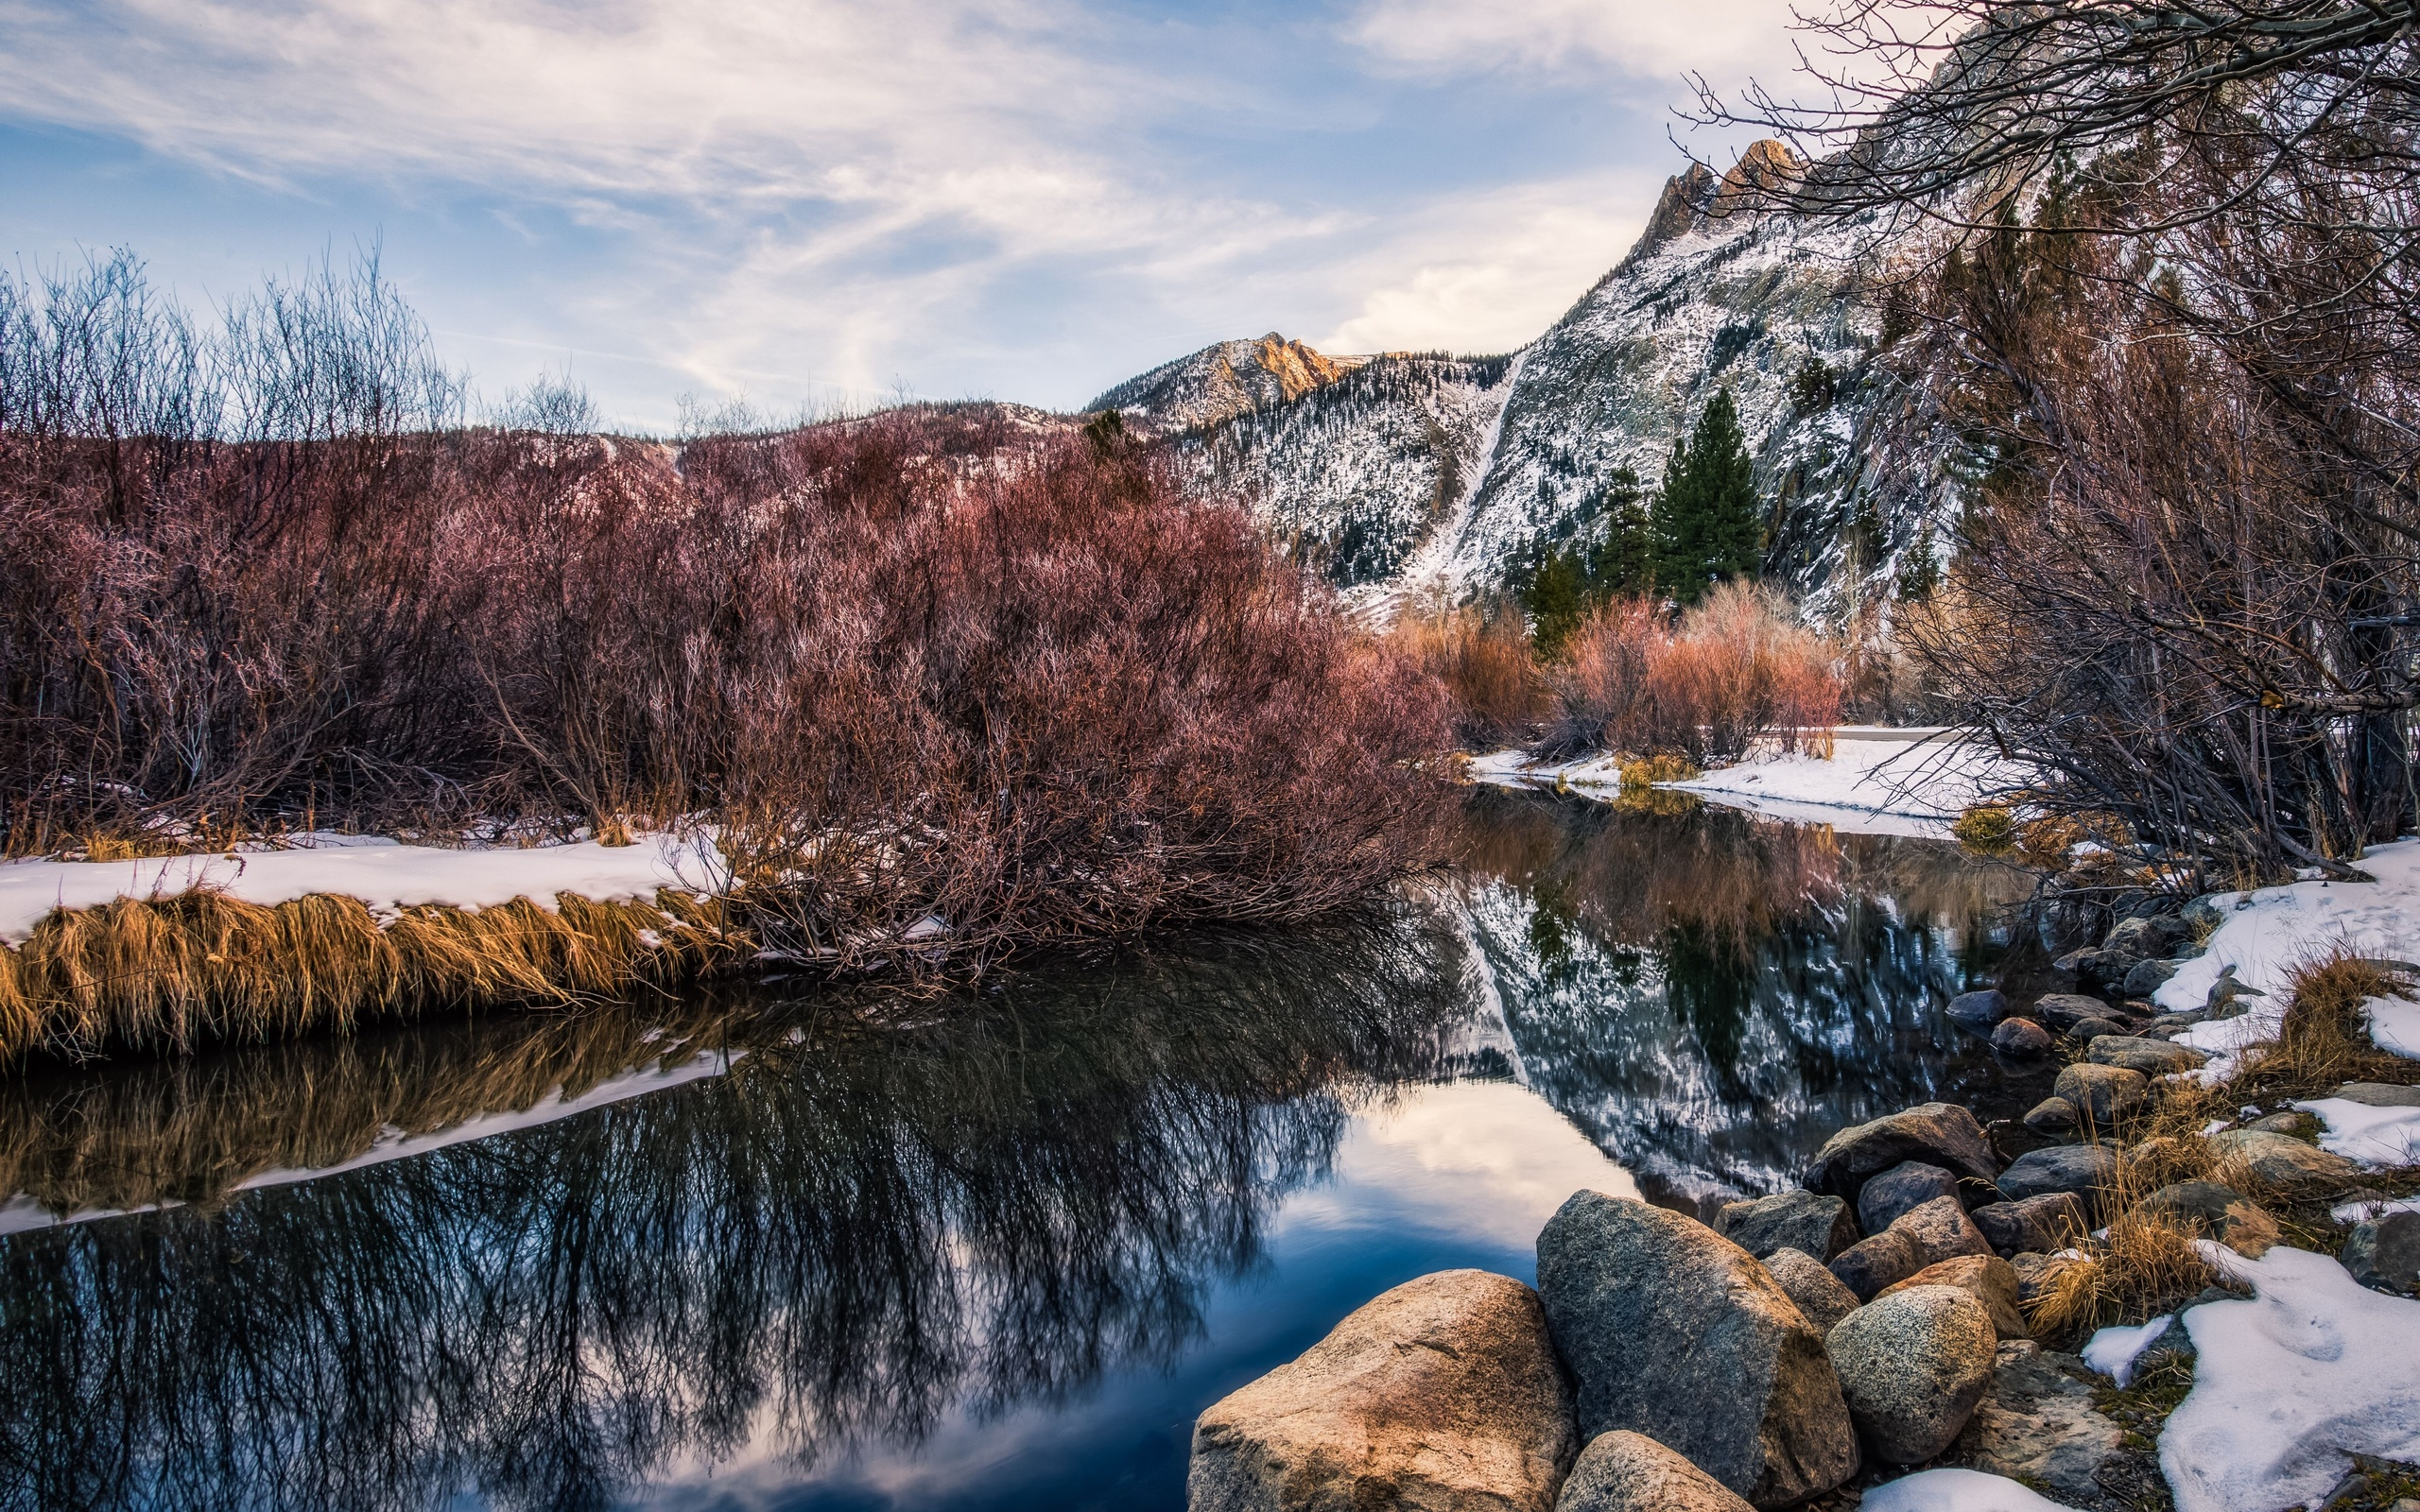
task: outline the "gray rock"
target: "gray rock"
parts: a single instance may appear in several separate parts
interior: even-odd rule
[[[1969,1215],[1994,1249],[2004,1256],[2029,1251],[2049,1253],[2066,1247],[2091,1229],[2083,1205],[2072,1193],[2058,1192],[1978,1207]]]
[[[2248,1258],[2258,1258],[2280,1240],[2280,1231],[2273,1218],[2255,1202],[2230,1188],[2209,1180],[2187,1180],[2161,1188],[2138,1201],[2133,1211],[2143,1218],[2167,1217],[2184,1222]]]
[[[2182,962],[2163,959],[2148,959],[2139,962],[2131,969],[2123,980],[2119,989],[2129,998],[2148,998],[2178,972]]]
[[[2366,1082],[2349,1082],[2340,1086],[2332,1095],[2338,1098],[2373,1107],[2420,1107],[2420,1086],[2404,1086]]]
[[[2032,1019],[2014,1017],[2002,1022],[1991,1034],[1991,1044],[2002,1055],[2026,1058],[2038,1057],[2048,1053],[2054,1042],[2048,1031]]]
[[[1751,1504],[1684,1457],[1644,1435],[1617,1429],[1597,1436],[1581,1452],[1555,1505],[1556,1512],[1750,1512]]]
[[[1426,1275],[1384,1293],[1348,1316],[1313,1349],[1210,1406],[1195,1423],[1188,1478],[1190,1512],[1252,1512],[1385,1505],[1472,1512],[1547,1512],[1578,1444],[1569,1392],[1555,1360],[1538,1296],[1516,1280],[1473,1269]]]
[[[2286,1111],[2254,1119],[2240,1125],[2249,1130],[2282,1133],[2300,1137],[2316,1126],[2318,1121],[2306,1114],[2293,1111]]]
[[[1838,1280],[1862,1302],[1924,1267],[1922,1253],[1913,1238],[1908,1232],[1893,1228],[1850,1246],[1833,1259],[1828,1267]]]
[[[2009,1005],[2006,997],[1997,989],[1987,988],[1954,996],[1945,1010],[1952,1021],[1965,1027],[1979,1031],[1987,1031],[2009,1014]]]
[[[1893,1464],[1920,1464],[1945,1452],[1963,1429],[1991,1380],[1997,1338],[1985,1307],[1967,1292],[1951,1286],[1923,1286],[1883,1296],[1842,1321],[1828,1336],[1827,1344],[1843,1396],[1862,1438],[1879,1458]]]
[[[2087,1059],[2095,1064],[2119,1067],[2137,1072],[2148,1077],[2191,1070],[2204,1064],[2208,1058],[2204,1053],[2166,1041],[2133,1036],[2110,1035],[2094,1039],[2087,1051]]]
[[[2056,959],[2055,967],[2072,973],[2079,986],[2089,990],[2104,990],[2116,988],[2140,957],[2127,953],[2095,949],[2071,952]]]
[[[2126,1026],[2114,1020],[2105,1018],[2094,1018],[2082,1021],[2066,1031],[2066,1038],[2074,1042],[2086,1043],[2104,1035],[2127,1033]]]
[[[2420,1214],[2407,1211],[2388,1214],[2356,1226],[2342,1253],[2342,1263],[2360,1283],[2376,1290],[2408,1294],[2420,1289]]]
[[[2233,892],[2204,894],[2187,902],[2179,912],[2179,920],[2196,932],[2205,936],[2220,927],[2231,912],[2239,894]]]
[[[2031,1306],[2066,1268],[2086,1263],[2053,1254],[2021,1252],[2008,1258],[2018,1278],[2020,1305]]]
[[[1984,1305],[2000,1342],[2030,1338],[2031,1331],[2022,1315],[2019,1280],[2010,1262],[1996,1256],[1965,1255],[1931,1265],[1878,1294],[1876,1300],[1920,1285],[1950,1285],[1966,1292]]]
[[[1620,1428],[1642,1433],[1677,1452],[1760,1508],[1790,1505],[1837,1486],[1854,1472],[1858,1458],[1848,1417],[1820,1336],[1762,1263],[1700,1223],[1645,1204],[1584,1191],[1568,1199],[1547,1223],[1538,1239],[1539,1291],[1554,1343],[1576,1381],[1579,1420],[1584,1438]]]
[[[2105,1019],[2110,1013],[2110,1005],[2099,998],[2076,994],[2054,994],[2044,995],[2032,1005],[2031,1015],[2047,1024],[2064,1030],[2089,1019]]]
[[[2061,1070],[2054,1083],[2054,1095],[2063,1098],[2090,1118],[2093,1128],[2105,1131],[2138,1109],[2148,1098],[2148,1079],[2140,1073],[2117,1066],[2086,1062],[2069,1064]]]
[[[2352,1160],[2326,1152],[2289,1135],[2262,1130],[2230,1129],[2210,1136],[2206,1143],[2219,1157],[2221,1166],[2240,1165],[2257,1181],[2290,1187],[2350,1181],[2361,1169]]]
[[[1939,1197],[1957,1194],[1958,1180],[1950,1172],[1934,1165],[1910,1160],[1868,1179],[1858,1198],[1857,1222],[1866,1234],[1880,1233],[1910,1210]]]
[[[1804,1191],[1793,1191],[1725,1205],[1717,1215],[1714,1229],[1759,1259],[1788,1246],[1827,1260],[1858,1239],[1858,1228],[1843,1198]]]
[[[1999,1164],[1982,1129],[1969,1110],[1950,1104],[1929,1103],[1837,1132],[1822,1146],[1808,1171],[1805,1184],[1812,1191],[1827,1192],[1854,1201],[1866,1178],[1913,1159],[1949,1170],[1953,1175],[1988,1182],[1996,1173]]]
[[[1890,1226],[1890,1231],[1905,1232],[1916,1246],[1920,1269],[1961,1256],[1992,1254],[1990,1246],[1956,1196],[1945,1196],[1921,1204],[1903,1214]]]
[[[2093,1193],[2115,1182],[2120,1162],[2115,1150],[2103,1144],[2082,1144],[2036,1149],[2018,1158],[1999,1176],[1998,1184],[2003,1195],[2014,1201],[2052,1193],[2070,1193],[2088,1198]]]
[[[1859,1298],[1824,1263],[1805,1252],[1786,1247],[1763,1258],[1769,1272],[1819,1333],[1824,1333],[1861,1303]]]
[[[2047,1137],[2060,1137],[2073,1132],[2081,1126],[2081,1114],[2075,1105],[2064,1098],[2053,1096],[2043,1100],[2026,1113],[2022,1122],[2029,1130]]]
[[[2165,1013],[2156,1016],[2140,1031],[2144,1038],[2164,1038],[2205,1021],[2209,1015],[2201,1009],[2182,1012]]]
[[[2122,921],[2113,928],[2103,941],[2102,949],[2143,958],[2166,957],[2178,945],[2191,938],[2194,931],[2178,915],[2169,914],[2138,917]]]
[[[2003,1343],[1997,1350],[1993,1379],[1965,1427],[1944,1459],[1945,1463],[2019,1481],[2059,1503],[2080,1506],[2100,1504],[2105,1495],[2096,1477],[2120,1450],[2122,1430],[2092,1406],[2095,1384],[2088,1368],[2075,1356],[2050,1352],[2026,1342]]]

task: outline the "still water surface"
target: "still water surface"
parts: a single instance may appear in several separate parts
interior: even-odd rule
[[[1571,1191],[1589,1186],[1691,1210],[1782,1185],[1830,1130],[1932,1096],[2013,1108],[2024,1092],[1939,1009],[1992,969],[2014,882],[1930,841],[1846,836],[1718,810],[1627,814],[1538,795],[1478,794],[1468,807],[1465,864],[1457,876],[1353,925],[1289,936],[1218,936],[1020,976],[962,999],[776,991],[568,1015],[527,1015],[26,1079],[1,1091],[0,1349],[0,1498],[18,1506],[1181,1508],[1189,1423],[1206,1403],[1301,1350],[1374,1293],[1428,1270],[1470,1264],[1530,1279],[1536,1229]]]

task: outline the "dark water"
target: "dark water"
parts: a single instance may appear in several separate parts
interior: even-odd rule
[[[1588,1185],[1688,1208],[1781,1184],[1832,1128],[1931,1096],[2016,1102],[1984,1049],[1947,1027],[1939,1005],[1992,968],[1996,910],[2011,885],[1931,842],[1842,837],[1719,811],[1628,815],[1530,794],[1474,798],[1461,876],[1351,924],[1286,937],[1213,936],[1020,976],[970,998],[820,993],[498,1019],[14,1082],[0,1091],[0,1502],[19,1506],[1180,1508],[1190,1420],[1208,1402],[1306,1347],[1372,1294],[1430,1269],[1472,1264],[1530,1278],[1535,1229],[1570,1191]]]

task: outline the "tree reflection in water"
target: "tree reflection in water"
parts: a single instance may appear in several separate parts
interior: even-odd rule
[[[1459,976],[1443,935],[1406,913],[1288,939],[1225,937],[1070,972],[1030,974],[973,1000],[930,1003],[924,1027],[870,1030],[834,998],[782,1020],[752,1010],[683,1022],[692,1043],[719,1036],[743,1054],[730,1074],[548,1125],[227,1201],[26,1232],[0,1242],[0,1420],[13,1503],[404,1507],[467,1491],[512,1506],[601,1506],[654,1469],[768,1443],[802,1471],[861,1442],[913,1443],[943,1410],[1054,1400],[1120,1364],[1169,1360],[1198,1335],[1204,1286],[1253,1264],[1271,1204],[1324,1170],[1352,1106],[1373,1087],[1435,1073]],[[365,1143],[400,1094],[368,1040],[259,1052],[247,1118],[225,1117],[248,1091],[242,1055],[182,1075],[227,1140],[283,1144],[272,1154],[216,1147],[153,1104],[151,1158],[79,1161],[61,1143],[111,1144],[94,1121],[110,1095],[56,1082],[19,1091],[7,1117],[19,1171],[49,1172],[62,1202],[115,1190],[190,1196],[304,1144],[340,1152]],[[507,1107],[535,1096],[527,1078],[594,1062],[582,1040],[645,1046],[634,1022],[619,1013],[496,1022],[454,1036],[456,1071],[492,1076]],[[173,1102],[181,1073],[153,1073]]]

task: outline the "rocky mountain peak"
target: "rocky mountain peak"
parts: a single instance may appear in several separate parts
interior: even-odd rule
[[[1331,356],[1273,331],[1256,339],[1236,339],[1215,344],[1119,385],[1095,399],[1086,408],[1093,411],[1115,408],[1127,413],[1130,422],[1150,430],[1168,432],[1217,423],[1275,404],[1288,404],[1342,378],[1367,359]]]
[[[1718,224],[1781,209],[1780,194],[1805,175],[1806,163],[1780,141],[1766,139],[1753,143],[1719,180],[1704,163],[1692,163],[1685,172],[1669,179],[1639,239],[1625,258],[1625,263],[1642,257],[1684,235],[1714,230]]]

